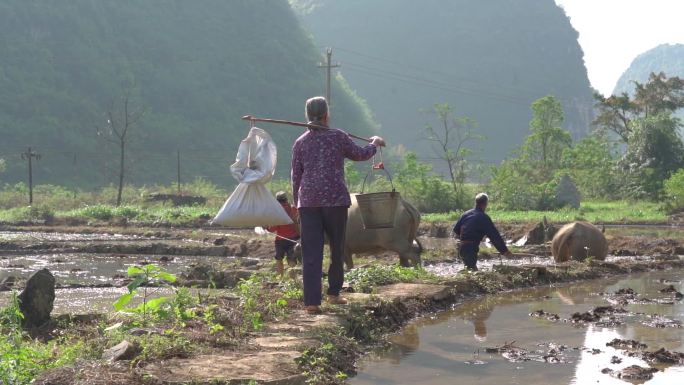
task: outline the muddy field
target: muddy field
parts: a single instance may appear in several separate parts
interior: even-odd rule
[[[0,228],[0,306],[7,297],[1,293],[20,288],[31,273],[43,268],[49,269],[56,277],[58,293],[55,313],[86,313],[111,311],[111,303],[124,292],[130,280],[126,275],[128,266],[140,266],[150,263],[159,265],[169,272],[183,277],[178,284],[189,286],[207,286],[208,277],[196,272],[209,269],[225,272],[221,282],[212,282],[220,288],[232,288],[238,280],[256,272],[273,270],[273,240],[271,236],[260,236],[250,230],[211,228],[167,228],[30,226]],[[671,226],[614,226],[606,230],[610,245],[609,262],[650,259],[684,254],[684,230]],[[432,223],[421,225],[419,239],[423,247],[423,264],[430,273],[445,277],[457,274],[463,267],[455,252],[456,242],[449,237],[451,223]],[[503,260],[489,244],[483,244],[479,265],[481,269],[491,270],[494,265],[521,266],[554,266],[549,247],[544,245],[533,245],[514,247],[519,253],[532,255]],[[393,252],[369,256],[356,256],[357,266],[363,267],[377,263],[394,264],[399,260]],[[534,225],[514,225],[501,225],[503,236],[514,246]]]
[[[131,372],[120,362],[104,365],[94,362],[81,363],[78,367],[49,372],[43,384],[91,383],[95,382],[75,382],[74,373],[89,369],[93,375],[131,377],[120,384],[137,384],[143,377],[156,378],[158,383],[241,383],[255,378],[260,383],[299,383],[312,376],[308,362],[320,355],[341,357],[341,365],[328,367],[319,375],[323,384],[333,380],[338,372],[353,374],[357,358],[368,342],[376,343],[385,333],[396,330],[416,315],[451,308],[459,299],[518,288],[602,277],[655,269],[680,268],[684,265],[684,230],[672,226],[608,227],[606,232],[611,252],[606,262],[583,264],[574,262],[558,265],[552,262],[548,245],[522,245],[520,241],[534,225],[501,225],[504,236],[522,257],[503,259],[483,243],[480,266],[484,272],[473,275],[459,274],[463,267],[456,257],[455,244],[448,234],[451,223],[434,223],[421,225],[419,239],[423,246],[423,262],[426,271],[436,277],[425,283],[418,282],[374,287],[371,294],[353,293],[354,287],[348,288],[349,307],[329,309],[327,314],[315,317],[305,316],[296,301],[288,304],[286,312],[273,319],[268,319],[258,331],[232,335],[230,343],[220,342],[205,329],[192,330],[190,340],[202,347],[191,354],[171,355],[163,359],[136,363],[139,367]],[[0,306],[7,302],[11,290],[22,288],[25,280],[36,270],[47,268],[56,276],[57,287],[54,314],[89,314],[100,320],[116,319],[112,303],[125,292],[131,279],[125,275],[128,268],[152,263],[180,277],[174,286],[193,287],[192,295],[203,296],[210,292],[217,298],[219,308],[228,306],[230,314],[242,313],[233,291],[237,283],[257,273],[273,271],[273,240],[271,236],[259,236],[252,231],[214,228],[167,228],[26,226],[0,228]],[[378,255],[356,257],[356,268],[398,264],[398,257],[390,252]],[[344,337],[333,345],[346,347],[330,352],[321,350],[322,342],[334,337],[321,337],[319,331],[340,328]],[[265,282],[263,288],[275,287],[283,284]],[[289,276],[297,279],[299,272],[295,267]],[[196,369],[176,373],[172,367],[182,371],[191,367]]]

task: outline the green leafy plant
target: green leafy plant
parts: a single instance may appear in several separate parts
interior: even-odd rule
[[[287,313],[288,305],[291,300],[300,300],[303,296],[303,292],[300,284],[293,280],[285,280],[278,283],[272,282],[276,278],[271,274],[254,274],[248,279],[241,280],[236,289],[237,293],[241,299],[243,323],[243,328],[257,331],[262,329],[265,321],[281,318]]]
[[[345,278],[354,289],[360,292],[370,293],[374,287],[401,282],[430,281],[435,281],[437,277],[423,269],[418,267],[407,267],[384,265],[377,265],[364,268],[354,269],[346,274]]]
[[[162,285],[167,285],[176,281],[176,276],[165,271],[161,268],[152,264],[148,264],[141,267],[133,266],[129,267],[127,273],[129,277],[133,278],[133,281],[127,285],[128,293],[122,295],[114,302],[113,307],[118,311],[125,311],[139,314],[142,316],[143,324],[147,323],[149,314],[152,314],[158,317],[167,317],[169,314],[167,307],[162,306],[171,299],[165,296],[154,298],[151,297],[156,294]],[[143,302],[136,307],[130,308],[126,307],[134,297],[139,294]],[[149,289],[149,286],[158,286],[153,289]]]
[[[205,323],[209,326],[209,330],[210,334],[214,334],[224,330],[224,326],[216,322],[216,310],[218,307],[218,305],[213,304],[204,308],[203,313],[203,319]]]
[[[179,288],[176,292],[170,304],[173,311],[174,317],[179,326],[184,327],[186,321],[194,319],[197,317],[197,313],[194,308],[200,301],[195,297],[192,294],[188,288]]]
[[[20,310],[18,297],[16,292],[12,292],[7,306],[0,310],[0,332],[3,336],[0,340],[0,384],[23,385],[31,384],[37,375],[45,369],[66,365],[72,363],[80,356],[86,355],[88,351],[82,342],[67,343],[61,338],[54,339],[46,343],[26,337],[21,326],[24,316]]]

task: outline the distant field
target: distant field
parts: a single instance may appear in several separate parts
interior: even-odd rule
[[[198,206],[175,207],[157,204],[153,205],[136,202],[117,207],[102,203],[88,205],[82,202],[76,207],[76,202],[63,202],[56,200],[30,207],[22,206],[0,209],[0,222],[9,223],[49,221],[53,219],[73,218],[88,221],[94,220],[103,222],[120,223],[124,218],[132,225],[168,224],[173,225],[194,225],[203,224],[217,213],[224,198],[220,195],[213,196],[208,205]],[[495,205],[488,212],[495,222],[539,222],[545,215],[551,222],[567,222],[577,220],[584,220],[592,222],[617,223],[659,223],[666,222],[668,218],[666,213],[659,204],[644,201],[636,202],[623,201],[607,202],[595,202],[589,201],[582,204],[581,209],[563,209],[556,211],[518,211],[498,210]],[[423,214],[422,218],[424,222],[455,221],[461,215],[460,211],[445,213],[437,213]]]
[[[495,222],[534,222],[541,221],[545,215],[550,222],[566,222],[578,220],[585,220],[591,222],[634,223],[640,223],[663,222],[667,221],[668,216],[659,204],[644,201],[634,202],[627,201],[597,202],[588,201],[583,203],[580,209],[563,209],[555,211],[519,211],[499,210],[494,206],[488,212]],[[448,213],[424,214],[422,219],[427,222],[446,221],[455,221],[460,216],[461,212],[452,212]]]

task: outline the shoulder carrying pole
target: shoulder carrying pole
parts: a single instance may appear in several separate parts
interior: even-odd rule
[[[250,115],[242,116],[242,120],[246,120],[254,122],[264,122],[269,123],[290,125],[310,128],[329,129],[329,127],[312,124],[308,123],[283,120],[276,119],[260,118],[254,117]],[[347,133],[350,137],[367,142],[372,142],[369,138],[362,137]]]

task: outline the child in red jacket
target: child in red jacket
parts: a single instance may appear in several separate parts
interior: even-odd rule
[[[287,194],[283,191],[279,191],[276,195],[276,199],[282,206],[285,211],[295,223],[286,225],[271,226],[267,228],[268,231],[276,234],[275,243],[276,272],[282,276],[284,269],[283,259],[286,255],[288,264],[291,268],[296,265],[297,261],[295,254],[295,247],[300,237],[297,224],[298,220],[298,213],[296,208],[291,206],[288,201]]]

